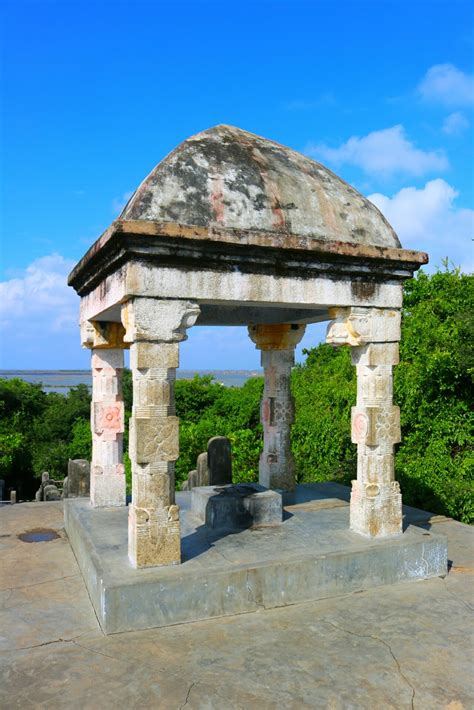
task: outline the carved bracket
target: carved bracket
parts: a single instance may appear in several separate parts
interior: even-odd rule
[[[391,309],[365,308],[358,308],[349,307],[345,308],[333,308],[329,311],[332,321],[328,326],[326,338],[326,342],[332,345],[347,345],[355,347],[368,343],[387,342],[396,342],[400,340],[400,326],[401,318],[400,311]]]
[[[116,349],[125,349],[129,347],[128,343],[124,342],[125,330],[121,323],[109,321],[82,321],[80,325],[81,341],[83,347],[97,350]]]
[[[200,313],[199,305],[191,302],[178,300],[163,300],[151,298],[137,297],[126,302],[122,307],[122,321],[125,328],[125,335],[124,340],[129,343],[139,341],[174,342],[186,340],[186,330],[195,323]]]

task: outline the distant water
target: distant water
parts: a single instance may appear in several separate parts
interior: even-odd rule
[[[46,392],[56,392],[65,394],[70,388],[79,384],[84,384],[91,388],[91,372],[87,370],[0,370],[0,377],[5,379],[20,378],[27,382],[42,384],[42,389]],[[262,372],[257,370],[183,370],[177,369],[177,379],[191,379],[196,375],[211,375],[215,381],[227,386],[241,387],[249,378],[261,376]]]

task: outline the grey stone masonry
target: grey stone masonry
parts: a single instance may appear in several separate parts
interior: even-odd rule
[[[57,486],[51,483],[43,487],[43,501],[56,501],[61,499],[61,493],[57,487]]]
[[[192,489],[192,511],[204,524],[213,529],[238,529],[253,528],[280,525],[282,521],[282,497],[279,493],[266,489],[257,483],[201,487]]]
[[[64,501],[65,526],[104,633],[183,623],[203,619],[279,607],[360,592],[380,586],[379,597],[392,593],[386,585],[429,578],[447,574],[447,539],[431,529],[431,514],[406,508],[408,527],[403,535],[376,540],[349,533],[349,507],[345,502],[348,490],[335,483],[297,486],[283,523],[275,526],[241,529],[234,535],[232,530],[210,529],[189,507],[196,496],[206,488],[178,495],[182,533],[182,564],[174,567],[159,567],[145,571],[133,569],[127,559],[126,508],[93,509],[84,498]],[[367,614],[360,621],[359,631],[369,633],[367,623],[383,623],[373,615],[368,618]],[[452,615],[465,608],[443,589],[444,598],[449,596]],[[352,600],[366,596],[357,594],[347,598],[346,611],[350,616]],[[314,707],[314,693],[309,695],[307,707]],[[227,707],[219,695],[216,707]],[[387,653],[385,657],[392,668],[392,660]],[[414,593],[408,591],[407,605]],[[414,520],[422,523],[423,527],[415,527]],[[248,703],[241,707],[255,707]],[[406,617],[406,604],[402,616]]]

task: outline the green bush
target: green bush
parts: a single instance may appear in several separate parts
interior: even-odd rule
[[[196,466],[196,460],[199,453],[206,451],[208,440],[214,436],[226,436],[231,440],[233,459],[233,473],[235,481],[258,480],[258,462],[262,446],[262,431],[259,419],[259,410],[263,387],[263,378],[251,378],[240,388],[222,386],[213,382],[211,377],[196,377],[190,381],[177,381],[176,410],[181,422],[180,431],[180,456],[176,464],[176,481],[178,486]],[[199,409],[193,403],[193,393],[200,404]]]
[[[395,399],[401,410],[402,440],[396,459],[396,473],[401,485],[405,502],[472,523],[474,519],[473,477],[474,467],[473,426],[474,397],[473,393],[474,365],[474,277],[446,268],[431,276],[421,272],[405,285],[400,363],[395,370]]]
[[[72,459],[85,459],[90,461],[92,456],[92,439],[90,423],[90,419],[79,418],[75,421],[72,427],[72,437],[68,447],[68,457]]]
[[[1,477],[5,479],[7,488],[17,489],[20,500],[32,498],[38,486],[38,479],[43,471],[48,471],[52,478],[64,478],[67,471],[67,461],[69,457],[90,458],[90,396],[87,386],[80,385],[71,389],[66,395],[42,392],[41,385],[28,383],[18,378],[8,380],[0,379],[0,465]]]
[[[295,400],[295,421],[292,431],[292,447],[295,460],[298,482],[305,482],[333,480],[348,484],[356,471],[356,451],[351,442],[350,433],[351,406],[355,404],[356,388],[355,370],[351,364],[349,348],[333,348],[323,343],[316,348],[306,352],[307,358],[304,364],[296,367],[292,374],[292,389]]]

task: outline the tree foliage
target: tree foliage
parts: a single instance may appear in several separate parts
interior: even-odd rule
[[[229,387],[214,383],[210,377],[195,377],[192,381],[176,381],[176,411],[181,420],[180,435],[180,456],[176,464],[176,479],[178,483],[187,478],[189,471],[195,468],[197,455],[206,450],[209,438],[216,436],[227,436],[231,441],[233,453],[233,472],[235,481],[254,481],[258,479],[258,461],[262,445],[262,431],[259,419],[259,410],[263,387],[263,378],[251,378],[241,388]],[[200,406],[189,406],[189,401],[193,399],[193,393]]]
[[[292,374],[292,389],[295,400],[295,421],[292,432],[292,446],[299,482],[334,480],[348,484],[356,472],[356,461],[355,448],[351,442],[350,432],[351,406],[355,403],[356,387],[355,371],[351,364],[350,351],[344,348],[333,348],[322,343],[316,348],[306,351],[307,358],[304,364],[296,367]]]
[[[395,370],[395,399],[401,410],[402,440],[396,460],[396,470],[406,502],[470,522],[474,517],[473,483],[474,461],[473,433],[474,325],[474,277],[447,268],[431,276],[421,272],[405,286],[400,363]]]
[[[5,480],[7,488],[17,489],[20,498],[32,498],[38,485],[37,480],[43,471],[48,471],[52,478],[65,478],[68,458],[76,455],[75,451],[87,454],[90,450],[86,443],[90,438],[89,414],[90,410],[90,395],[86,385],[79,385],[71,389],[66,395],[42,392],[41,385],[28,383],[18,378],[8,380],[0,378],[0,477]],[[83,433],[83,440],[80,446],[76,444],[71,448],[77,431],[81,427],[84,433],[86,425],[89,429],[88,435]]]

